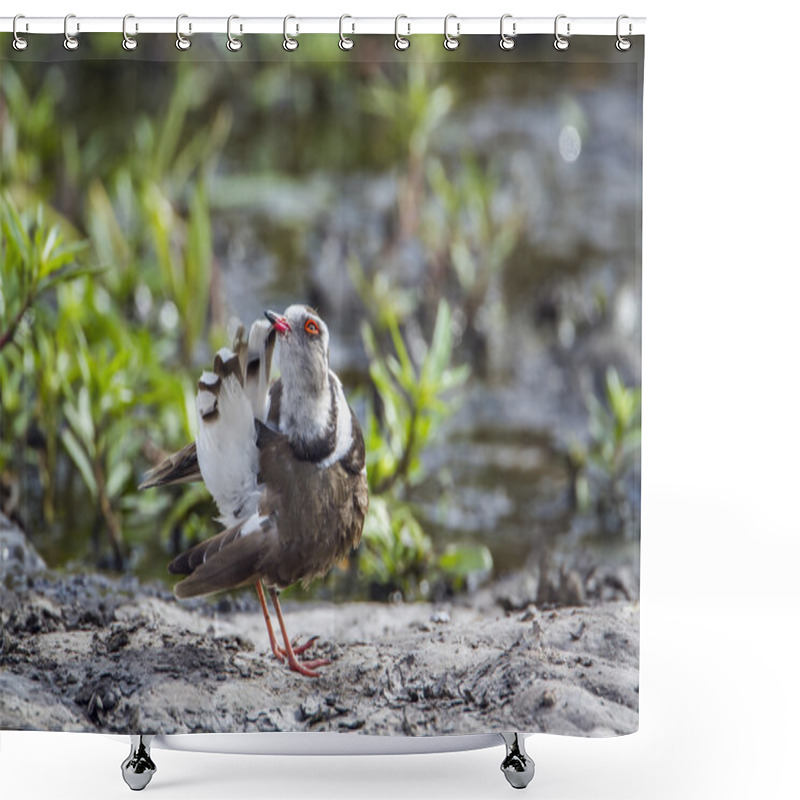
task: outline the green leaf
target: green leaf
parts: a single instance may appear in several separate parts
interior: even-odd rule
[[[490,551],[484,546],[449,545],[438,561],[438,566],[445,572],[453,576],[465,578],[471,575],[486,574],[490,573],[493,567],[493,561]]]
[[[88,389],[84,384],[78,391],[76,399],[76,405],[68,401],[63,404],[63,412],[72,429],[92,458],[93,454],[95,433],[89,393]]]
[[[132,475],[132,468],[130,462],[125,460],[117,460],[112,463],[111,468],[106,480],[106,493],[110,498],[114,498],[121,494],[124,487]]]
[[[61,439],[64,446],[81,475],[82,478],[93,499],[96,500],[98,495],[98,489],[91,464],[89,458],[69,428],[64,428],[61,433]]]

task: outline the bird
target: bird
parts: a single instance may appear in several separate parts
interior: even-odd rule
[[[341,381],[329,366],[330,333],[326,324],[312,307],[295,303],[281,314],[268,310],[252,324],[245,340],[243,325],[238,328],[231,349],[223,348],[216,352],[212,370],[201,373],[196,396],[198,432],[195,441],[165,459],[145,474],[141,489],[202,479],[216,503],[223,530],[177,556],[168,566],[169,573],[184,576],[173,590],[179,600],[250,585],[256,589],[267,628],[271,650],[277,660],[305,677],[319,677],[318,669],[330,663],[327,659],[301,660],[297,657],[313,646],[317,636],[298,646],[289,639],[279,601],[279,592],[298,582],[306,589],[312,580],[322,576],[358,546],[369,504],[364,438],[357,417],[347,401]],[[271,382],[271,361],[277,343],[282,375]],[[271,599],[283,642],[279,646],[264,589]]]

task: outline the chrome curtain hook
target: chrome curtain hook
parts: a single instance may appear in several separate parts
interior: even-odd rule
[[[624,52],[630,49],[632,44],[630,40],[622,36],[621,31],[621,24],[622,20],[626,20],[630,18],[626,15],[621,15],[617,18],[616,29],[617,40],[615,46],[619,51]],[[628,36],[632,35],[632,25],[629,21],[628,26]]]
[[[237,52],[242,48],[243,44],[241,40],[233,36],[231,28],[232,26],[232,22],[239,19],[239,17],[235,15],[228,16],[227,27],[227,40],[226,47],[231,52]],[[240,24],[240,34],[242,31],[242,27]]]
[[[555,37],[554,44],[556,50],[563,51],[569,48],[569,40],[559,33],[559,21],[562,19],[567,19],[567,15],[560,14],[555,17],[554,28],[554,33]],[[568,20],[566,28],[566,35],[568,38],[571,34],[571,24]]]
[[[127,29],[127,24],[129,19],[135,19],[134,15],[130,14],[126,14],[123,18],[122,27],[122,47],[127,51],[135,50],[138,44],[137,40],[128,34]],[[138,22],[135,25],[135,30],[138,31]]]
[[[288,24],[289,20],[296,20],[296,17],[292,15],[288,15],[284,18],[283,31],[284,38],[283,47],[286,51],[290,52],[294,51],[298,48],[299,44],[298,40],[288,34]],[[296,33],[299,33],[299,26],[296,22]]]
[[[339,41],[338,45],[341,50],[348,51],[354,47],[354,40],[345,36],[343,32],[343,25],[345,20],[348,19],[353,20],[350,14],[343,14],[339,20]],[[351,23],[351,32],[354,32],[355,28],[354,23]]]
[[[15,16],[14,15],[12,29],[13,37],[12,46],[17,51],[24,51],[28,46],[28,41],[19,35],[18,30],[18,20],[25,19],[24,15],[19,14]],[[25,25],[26,32],[28,28],[27,22]]]
[[[399,24],[401,19],[408,19],[406,15],[402,14],[395,17],[395,38],[394,47],[399,51],[404,51],[408,49],[410,45],[410,40],[407,38],[400,35],[399,30]],[[407,23],[407,35],[410,35],[410,23]]]
[[[460,41],[457,36],[460,36],[460,22],[455,14],[449,14],[445,17],[444,24],[444,40],[443,44],[444,48],[450,51],[456,50],[459,47]],[[455,36],[451,35],[448,30],[448,24],[451,19],[456,19],[456,32]]]
[[[187,14],[179,14],[176,19],[176,48],[182,51],[187,50],[191,45],[191,40],[181,32],[180,25],[181,27],[181,20],[189,18]],[[191,22],[189,25],[189,30],[191,33]]]
[[[69,27],[69,20],[77,18],[75,14],[67,14],[64,19],[64,40],[63,44],[64,48],[70,51],[73,51],[78,48],[79,44],[78,39],[70,34],[68,29]],[[76,23],[76,32],[80,31],[79,23]]]
[[[511,35],[505,34],[505,21],[508,19],[513,19],[512,14],[503,14],[500,20],[500,37],[499,44],[500,48],[506,51],[512,50],[515,46],[516,26],[516,22],[512,20],[512,31]]]

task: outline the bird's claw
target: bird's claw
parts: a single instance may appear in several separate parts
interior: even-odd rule
[[[295,645],[295,641],[292,642],[292,649],[296,655],[300,655],[306,651],[313,646],[316,641],[320,636],[316,635],[310,638],[304,643],[301,645]]]
[[[299,646],[294,643],[298,640],[296,638],[292,643],[292,650],[295,656],[301,655],[307,651],[315,643],[319,636],[315,635]],[[281,663],[289,657],[285,648],[276,645],[272,652]]]
[[[289,666],[292,671],[296,671],[305,676],[315,678],[320,676],[320,673],[313,671],[319,667],[327,665],[332,662],[328,659],[319,659],[301,662],[294,659],[289,659]]]

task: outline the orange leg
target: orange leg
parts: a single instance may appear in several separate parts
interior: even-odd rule
[[[266,623],[272,651],[281,664],[284,660],[284,656],[283,652],[277,643],[266,601],[262,585],[260,579],[254,583],[259,598]]]
[[[275,589],[269,588],[270,596],[277,615],[279,624],[283,638],[285,647],[283,652],[291,669],[300,673],[308,677],[319,677],[319,673],[312,671],[316,668],[331,663],[326,659],[319,659],[301,664],[297,659],[286,629],[281,610],[278,598],[278,593]],[[305,650],[313,641],[313,639],[302,646]]]

